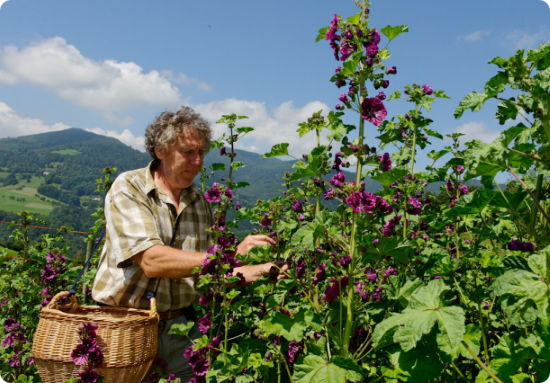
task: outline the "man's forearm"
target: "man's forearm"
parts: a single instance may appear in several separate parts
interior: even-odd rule
[[[201,266],[206,257],[206,253],[198,253],[185,251],[166,246],[156,245],[140,253],[136,254],[133,258],[142,269],[148,278],[156,278],[160,277],[169,278],[183,278],[192,276],[192,270],[196,267]]]

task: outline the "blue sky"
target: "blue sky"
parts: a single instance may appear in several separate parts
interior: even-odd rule
[[[159,0],[155,1],[135,0],[9,0],[0,7],[0,138],[33,134],[72,127],[77,127],[118,138],[125,143],[139,149],[142,145],[144,128],[161,112],[185,104],[195,108],[211,121],[232,112],[251,117],[246,123],[257,130],[240,143],[243,149],[264,154],[275,143],[289,142],[291,153],[299,154],[314,145],[314,137],[299,138],[295,132],[297,125],[317,110],[333,108],[341,91],[328,81],[337,65],[327,41],[315,43],[318,30],[328,24],[335,13],[347,17],[358,12],[352,0],[278,1],[250,0]],[[410,83],[427,84],[448,94],[452,100],[437,99],[429,116],[435,121],[432,127],[443,133],[462,132],[470,139],[493,140],[501,128],[493,116],[497,105],[489,103],[480,113],[466,113],[461,120],[454,120],[453,111],[463,97],[472,90],[482,91],[484,84],[496,71],[496,67],[486,63],[495,56],[509,57],[519,49],[530,49],[550,40],[550,7],[542,0],[469,0],[459,1],[423,0],[373,0],[371,8],[370,26],[409,25],[409,33],[400,36],[389,45],[392,56],[385,64],[397,67],[397,75],[391,77],[387,95]],[[396,101],[386,103],[389,116],[408,111],[406,104]],[[375,127],[367,123],[367,143],[374,143]],[[345,122],[356,124],[357,117],[350,112]],[[222,126],[214,126],[217,136],[225,130]],[[436,143],[436,149],[451,142]]]

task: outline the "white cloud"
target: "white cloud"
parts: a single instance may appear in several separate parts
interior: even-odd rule
[[[182,74],[174,75],[170,71],[160,72],[156,70],[145,72],[138,64],[131,62],[118,62],[114,60],[96,61],[82,55],[76,47],[68,44],[61,36],[38,41],[22,49],[12,46],[5,46],[0,54],[0,84],[13,85],[20,81],[39,85],[66,100],[92,110],[103,113],[106,118],[112,121],[120,120],[126,124],[125,117],[116,117],[113,112],[119,112],[145,105],[168,107],[178,107],[184,103],[179,90],[172,82],[178,82],[204,89],[210,89],[209,85]]]
[[[71,127],[62,123],[56,123],[52,125],[48,125],[38,119],[23,117],[17,114],[14,110],[4,103],[0,101],[0,138],[13,137],[43,133],[67,129]]]
[[[480,30],[472,32],[470,34],[466,35],[462,35],[458,36],[458,40],[460,41],[473,42],[478,42],[482,39],[490,35],[491,31],[492,30]]]
[[[550,39],[550,31],[545,25],[537,32],[530,34],[525,31],[521,30],[514,30],[506,35],[504,37],[502,41],[503,45],[514,48],[512,50],[526,49],[533,48],[537,48],[540,43],[544,43]]]
[[[272,109],[270,114],[266,109],[265,103],[233,99],[221,100],[206,104],[196,105],[192,107],[205,118],[211,122],[215,137],[219,137],[224,133],[228,134],[229,130],[225,124],[214,124],[222,115],[234,113],[238,115],[249,116],[247,120],[241,120],[239,126],[250,126],[256,129],[237,142],[236,148],[263,154],[270,151],[272,146],[279,143],[289,143],[289,152],[296,157],[308,152],[316,145],[316,134],[312,132],[300,138],[296,131],[299,123],[305,121],[315,112],[323,109],[325,116],[330,109],[327,105],[318,101],[309,102],[301,108],[296,108],[291,101],[287,101]]]
[[[84,130],[100,135],[114,138],[131,147],[138,150],[145,152],[144,141],[144,136],[139,136],[137,137],[133,135],[133,133],[126,129],[123,130],[122,133],[112,130],[105,130],[97,127],[95,128],[85,128]]]
[[[475,139],[487,143],[491,143],[500,136],[500,130],[493,130],[488,127],[485,123],[481,122],[477,122],[473,121],[461,125],[457,127],[454,131],[454,133],[461,133],[465,135],[460,141],[464,143],[471,141]]]

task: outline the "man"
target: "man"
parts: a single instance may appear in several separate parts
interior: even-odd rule
[[[193,305],[199,299],[194,287],[193,269],[202,265],[211,242],[210,232],[205,231],[213,225],[213,219],[209,204],[193,183],[194,179],[201,171],[204,157],[210,147],[212,132],[209,124],[189,107],[182,107],[178,112],[163,112],[146,130],[146,148],[153,158],[148,167],[124,173],[118,176],[106,197],[105,210],[107,229],[106,239],[92,291],[93,298],[99,303],[111,306],[150,309],[149,293],[155,293],[160,318],[158,355],[168,361],[168,371],[185,381],[192,376],[191,369],[183,355],[184,351],[190,344],[187,338],[179,339],[174,335],[168,335],[169,327],[175,323],[185,323],[194,319]],[[259,277],[268,274],[274,265],[267,263],[260,265],[239,267],[234,270],[243,274],[247,282],[253,282]],[[247,236],[237,247],[237,253],[246,254],[253,247],[273,243],[272,239],[264,235]],[[189,336],[199,336],[198,330],[194,329]]]

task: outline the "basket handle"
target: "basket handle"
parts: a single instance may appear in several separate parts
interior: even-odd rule
[[[158,316],[156,299],[154,296],[150,298],[150,304],[151,306],[150,311],[149,318],[157,318],[157,322],[159,318]]]
[[[63,298],[69,296],[69,292],[68,291],[64,291],[59,293],[54,296],[50,302],[46,307],[46,308],[51,309],[55,309],[55,307],[58,301]],[[78,307],[77,298],[73,295],[70,296],[71,301],[72,309],[71,307],[71,312],[75,312]]]

